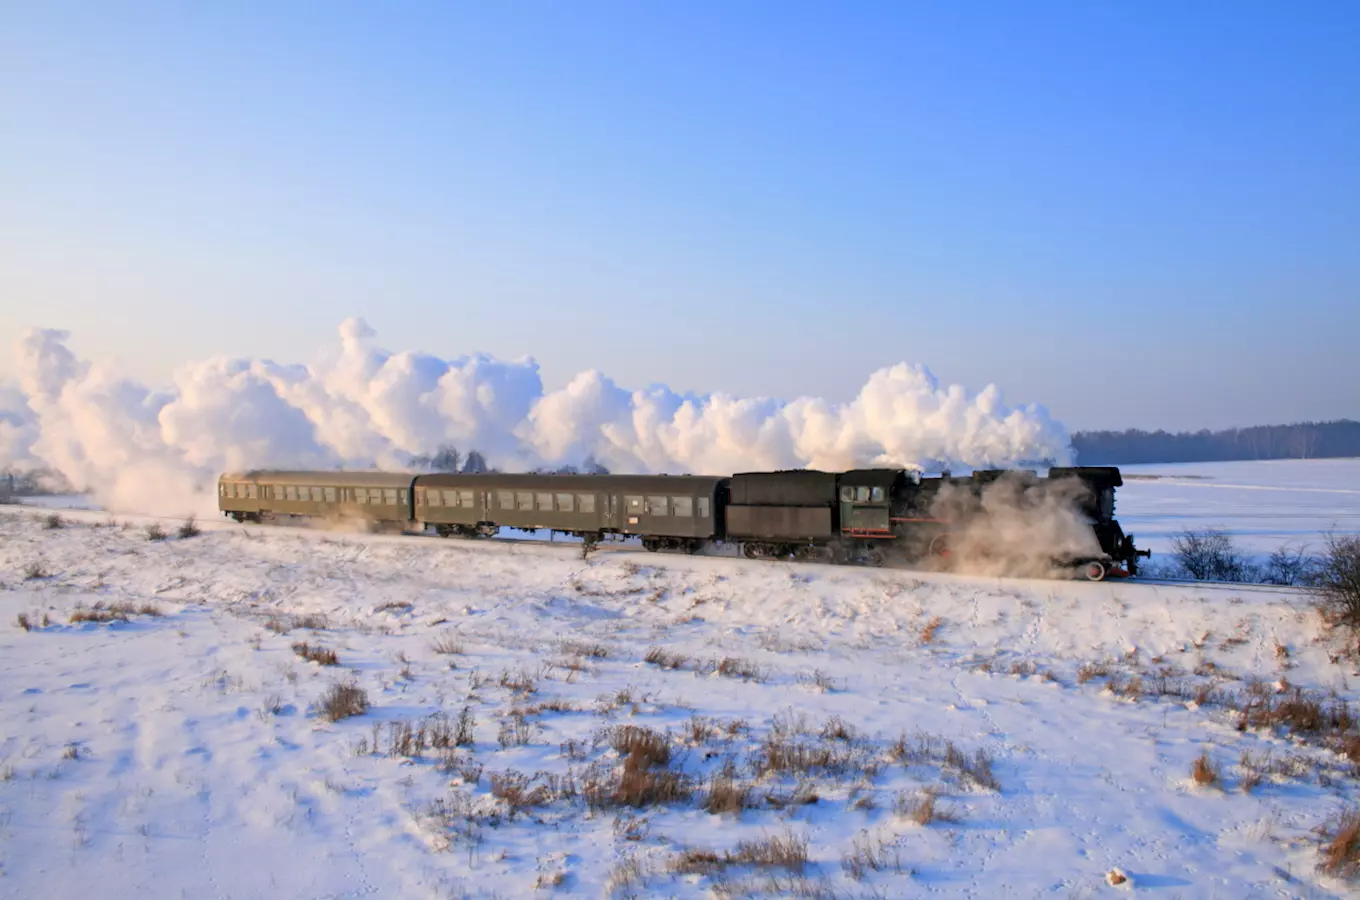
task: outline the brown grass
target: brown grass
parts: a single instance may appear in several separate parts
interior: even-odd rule
[[[498,733],[498,741],[503,748],[507,748],[526,745],[532,742],[535,730],[534,723],[522,716],[510,716],[502,718]]]
[[[23,571],[25,580],[39,580],[51,577],[50,571],[43,560],[39,559],[26,564]]]
[[[712,777],[702,802],[703,808],[711,814],[739,813],[750,806],[750,786],[737,780],[729,766]]]
[[[1197,785],[1206,787],[1217,785],[1220,780],[1220,773],[1218,767],[1209,756],[1206,749],[1193,762],[1191,768],[1191,778]]]
[[[148,540],[155,542],[165,540],[167,535],[163,527],[158,523],[153,523],[145,527],[145,532],[147,536]]]
[[[1323,840],[1320,868],[1330,875],[1350,878],[1360,873],[1360,807],[1353,806],[1340,812],[1318,831]]]
[[[34,626],[30,621],[28,615],[20,612],[16,617],[16,626],[21,628],[27,632],[31,631]]]
[[[572,641],[563,641],[559,648],[565,654],[594,659],[607,659],[610,655],[610,649],[602,644],[590,642]]]
[[[1079,684],[1084,684],[1097,677],[1105,677],[1109,675],[1109,670],[1108,665],[1104,663],[1089,662],[1081,665],[1078,670],[1077,675],[1077,680]]]
[[[338,657],[334,650],[325,647],[321,645],[311,645],[306,642],[299,642],[292,645],[293,652],[298,656],[309,662],[317,663],[322,666],[332,666],[339,665]]]
[[[671,858],[666,865],[667,870],[677,874],[712,875],[730,866],[751,866],[761,868],[779,868],[794,874],[802,874],[808,863],[808,839],[789,830],[781,834],[763,838],[759,840],[739,842],[734,849],[721,854],[707,849],[690,848]]]
[[[71,624],[87,622],[100,623],[105,623],[117,621],[127,622],[132,614],[136,614],[136,607],[129,603],[117,603],[105,605],[100,601],[89,608],[79,607],[72,612],[69,618]]]
[[[614,750],[622,756],[629,757],[637,755],[643,763],[649,766],[666,766],[670,760],[670,747],[666,736],[642,726],[624,725],[610,729],[609,741]]]
[[[920,634],[921,644],[930,644],[934,639],[938,630],[942,625],[942,621],[940,617],[936,616],[930,619],[923,628]]]
[[[720,676],[760,682],[766,679],[766,673],[754,663],[739,658],[725,657],[716,663],[715,670]]]
[[[366,692],[354,684],[333,684],[318,704],[321,715],[330,722],[335,722],[345,718],[362,715],[367,711],[369,704]]]
[[[64,527],[65,523],[58,514],[52,513],[42,518],[42,528],[45,530],[55,530]]]
[[[177,531],[177,535],[179,539],[190,539],[201,535],[201,530],[197,525],[194,517],[191,516],[180,525]]]

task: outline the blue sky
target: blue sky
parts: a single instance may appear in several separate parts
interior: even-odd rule
[[[389,348],[537,357],[549,388],[592,366],[630,387],[660,381],[680,390],[849,399],[872,369],[906,359],[974,389],[996,381],[1011,402],[1041,402],[1071,427],[1213,427],[1360,414],[1360,3],[1020,3],[299,3],[9,3],[0,8],[0,346],[28,325],[68,328],[81,355],[120,358],[134,376],[162,383],[179,363],[217,353],[305,360],[330,341],[341,318],[362,314]]]

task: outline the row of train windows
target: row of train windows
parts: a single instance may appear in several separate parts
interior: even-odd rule
[[[708,497],[673,496],[649,495],[645,497],[636,495],[625,495],[624,500],[627,514],[631,516],[639,515],[689,517],[695,514],[695,502],[697,498],[697,512],[699,517],[706,518],[710,513],[710,501]]]
[[[564,493],[517,491],[497,491],[497,506],[502,510],[576,512],[592,515],[596,510],[596,498],[594,494],[582,493],[578,494]]]
[[[223,483],[220,487],[221,497],[241,499],[268,499],[299,502],[330,503],[342,502],[369,505],[406,505],[408,494],[406,489],[355,488],[285,485],[258,486],[252,483]]]

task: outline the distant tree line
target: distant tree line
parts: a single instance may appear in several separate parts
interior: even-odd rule
[[[1129,465],[1147,463],[1199,462],[1210,461],[1360,457],[1360,423],[1348,419],[1326,422],[1307,422],[1285,425],[1263,426],[1217,431],[1178,432],[1131,430],[1075,432],[1071,438],[1079,463],[1085,465]]]
[[[434,453],[414,456],[411,461],[412,467],[432,472],[445,473],[477,474],[500,471],[489,466],[484,455],[475,449],[462,454],[459,449],[451,445],[443,445]],[[596,461],[593,455],[588,455],[580,466],[565,465],[554,468],[544,466],[534,470],[535,474],[588,474],[593,475],[610,474],[608,469]]]

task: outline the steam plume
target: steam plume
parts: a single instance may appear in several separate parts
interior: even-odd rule
[[[214,358],[182,368],[169,391],[157,392],[72,355],[64,331],[31,329],[16,344],[21,390],[0,389],[0,465],[43,465],[55,468],[74,484],[92,489],[108,508],[176,514],[213,508],[212,482],[220,471],[265,467],[406,467],[413,457],[447,445],[481,450],[492,464],[509,471],[594,458],[615,472],[710,473],[808,466],[833,470],[862,466],[1002,466],[1025,460],[1067,460],[1067,432],[1040,406],[1008,408],[994,385],[972,395],[959,386],[942,387],[925,367],[905,363],[875,371],[853,401],[841,405],[806,397],[790,401],[722,395],[681,395],[661,386],[630,392],[595,370],[580,373],[561,389],[545,394],[537,362],[476,355],[447,360],[416,352],[389,353],[373,345],[374,332],[360,319],[341,324],[339,345],[310,365],[281,365],[268,360]]]

